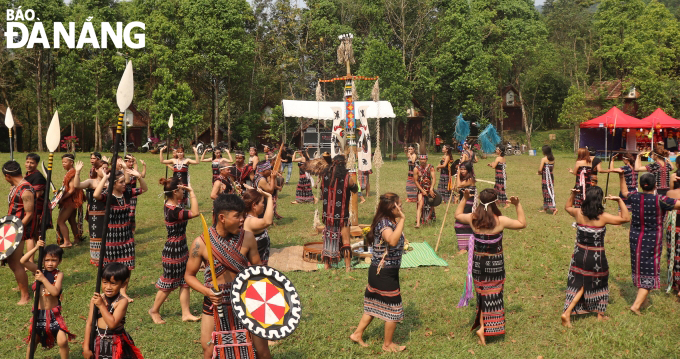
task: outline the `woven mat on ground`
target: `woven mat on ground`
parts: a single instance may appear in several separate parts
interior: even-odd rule
[[[411,242],[410,244],[413,248],[413,250],[407,251],[402,258],[401,268],[413,268],[423,266],[448,266],[448,263],[437,255],[427,242],[419,243],[415,243]],[[352,261],[352,268],[359,269],[365,269],[369,267],[371,263],[366,263],[362,260],[361,262],[357,262],[355,258]],[[335,268],[345,268],[344,260],[333,266]],[[322,264],[318,264],[318,269],[323,269],[324,265]]]
[[[279,248],[270,248],[270,256],[268,266],[284,272],[291,271],[313,271],[317,270],[317,265],[314,263],[303,261],[303,246],[289,246],[291,247]]]

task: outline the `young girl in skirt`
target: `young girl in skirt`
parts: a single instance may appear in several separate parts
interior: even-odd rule
[[[554,172],[555,159],[552,153],[551,147],[547,145],[543,145],[542,150],[544,155],[539,166],[538,175],[542,175],[543,209],[538,211],[541,212],[552,211],[554,216],[557,212],[555,200],[554,175],[553,170]]]
[[[143,359],[141,352],[134,344],[133,340],[124,328],[128,303],[128,298],[122,294],[122,289],[127,286],[130,278],[130,270],[123,264],[114,262],[106,265],[102,274],[101,293],[94,293],[91,299],[85,329],[85,339],[83,343],[83,355],[85,359]],[[97,317],[97,325],[93,349],[90,348],[90,340],[92,328],[92,315],[95,306],[98,310]]]
[[[192,188],[183,186],[177,178],[160,178],[159,183],[163,186],[166,199],[164,207],[165,221],[168,237],[162,252],[162,259],[163,273],[156,283],[157,293],[152,307],[148,312],[155,324],[165,324],[159,312],[160,308],[173,290],[180,288],[179,300],[182,311],[182,320],[186,322],[190,321],[195,322],[201,319],[192,315],[190,309],[190,289],[184,279],[184,275],[189,254],[186,238],[186,228],[189,219],[195,218],[200,215],[197,198]],[[180,203],[185,196],[185,192],[189,192],[189,196],[191,203],[191,210],[186,210],[181,207]]]
[[[71,333],[67,327],[61,312],[61,298],[64,275],[57,267],[61,262],[64,250],[55,244],[45,247],[42,272],[37,265],[29,261],[38,249],[45,246],[44,241],[38,240],[37,245],[26,253],[20,260],[21,264],[29,271],[35,273],[35,282],[32,287],[35,292],[37,282],[41,282],[41,293],[35,293],[39,298],[35,346],[38,342],[46,349],[52,348],[56,342],[58,346],[61,359],[69,359],[69,341],[77,337]],[[28,344],[31,340],[33,319],[32,318],[28,337],[23,340]],[[27,359],[31,349],[30,344],[27,350]]]
[[[465,201],[464,209],[463,213],[472,213],[475,207],[474,199],[476,192],[476,180],[474,174],[473,166],[471,161],[468,161],[461,164],[459,169],[455,187],[459,192],[459,201]],[[459,254],[462,254],[469,250],[468,246],[469,242],[469,238],[472,233],[472,229],[469,224],[456,220],[455,222],[454,229],[456,234]],[[474,198],[465,198],[464,196],[466,191],[470,193]]]
[[[129,213],[130,209],[129,199],[137,196],[147,191],[147,186],[144,180],[137,171],[127,169],[129,175],[137,176],[141,187],[133,189],[126,186],[124,173],[120,171],[115,172],[115,177],[114,186],[112,190],[113,200],[110,208],[108,228],[106,239],[106,247],[103,265],[114,262],[123,264],[130,270],[135,269],[135,246],[134,235],[132,232]],[[104,192],[104,187],[111,173],[104,176],[97,186],[93,194],[94,198],[100,201],[106,202],[108,194],[108,190]],[[121,295],[131,302],[133,302],[126,293],[127,284],[121,288]]]
[[[133,196],[130,200],[130,219],[132,232],[134,233],[136,228],[136,220],[135,216],[136,210],[137,198]],[[138,171],[137,162],[134,156],[128,154],[125,159],[125,162],[128,169]],[[125,185],[133,189],[137,188],[137,176],[130,175],[127,179],[128,183]],[[140,174],[142,178],[145,178],[146,172],[146,165],[144,161],[140,160],[142,166],[142,170]]]
[[[406,348],[393,342],[393,337],[397,324],[404,319],[404,311],[400,292],[399,273],[405,240],[403,234],[405,218],[401,206],[401,202],[395,193],[387,193],[380,196],[378,207],[368,234],[368,239],[373,247],[373,255],[368,274],[368,283],[364,296],[364,312],[356,330],[350,335],[350,339],[364,347],[369,347],[362,339],[364,331],[375,317],[385,321],[385,334],[382,349],[387,352],[400,352]]]
[[[506,163],[505,154],[504,150],[499,147],[497,147],[495,152],[497,156],[493,163],[487,165],[495,169],[495,184],[494,188],[497,192],[498,196],[498,202],[504,205],[504,209],[510,206],[506,193],[506,184],[507,180],[506,169]]]
[[[436,169],[440,171],[440,177],[438,186],[437,190],[438,190],[442,197],[443,202],[448,202],[451,195],[451,190],[449,189],[449,185],[451,173],[452,155],[452,150],[450,146],[444,145],[442,149],[444,155]]]
[[[298,184],[296,190],[296,200],[290,203],[293,204],[304,203],[308,203],[312,202],[316,203],[319,200],[313,195],[311,177],[305,170],[305,164],[309,159],[307,155],[306,151],[295,151],[293,155],[292,161],[298,163],[299,171],[299,179]],[[302,156],[298,156],[298,154],[302,154]]]
[[[665,195],[670,188],[670,179],[672,172],[672,166],[667,160],[669,153],[668,151],[658,147],[650,154],[654,162],[648,165],[644,166],[641,165],[641,159],[639,153],[635,161],[635,170],[639,172],[647,171],[655,176],[656,184],[656,193],[660,195]]]
[[[563,326],[571,328],[571,314],[597,313],[598,320],[606,320],[605,313],[609,300],[609,290],[608,285],[609,269],[604,247],[604,242],[607,224],[618,225],[629,222],[630,218],[628,210],[620,197],[609,196],[605,199],[618,201],[619,207],[619,215],[613,215],[605,212],[602,202],[603,192],[600,187],[594,186],[587,190],[581,209],[572,207],[575,194],[573,190],[564,209],[576,220],[577,225],[576,242],[568,274],[565,305],[561,320]]]

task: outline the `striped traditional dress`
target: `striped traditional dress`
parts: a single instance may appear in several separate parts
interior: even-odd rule
[[[186,270],[186,266],[189,256],[189,252],[186,239],[186,229],[188,222],[190,212],[179,206],[176,206],[166,202],[164,209],[165,223],[167,231],[167,239],[162,252],[162,261],[163,273],[156,283],[156,288],[162,291],[171,291],[179,287],[189,288],[184,279],[184,275]]]
[[[556,208],[554,186],[554,176],[553,172],[554,168],[554,164],[545,163],[541,174],[542,176],[543,210],[555,210]]]
[[[662,195],[666,194],[670,188],[670,179],[672,171],[672,166],[667,162],[664,167],[655,162],[654,163],[647,165],[646,168],[648,172],[654,174],[656,179],[656,190],[657,194]]]
[[[299,203],[306,203],[314,201],[314,197],[312,189],[312,185],[309,174],[304,171],[304,163],[298,161],[299,173],[299,179],[298,184],[296,190],[296,201]]]
[[[432,188],[434,179],[432,176],[433,165],[428,164],[424,167],[418,164],[419,176],[418,180],[420,186],[423,190],[428,191]],[[424,198],[424,203],[421,210],[420,224],[427,224],[436,220],[435,208],[428,204],[427,198]]]
[[[414,181],[413,172],[415,167],[415,163],[408,159],[408,175],[406,185],[407,202],[417,202],[417,188]]]
[[[443,202],[448,202],[451,195],[451,191],[449,189],[449,183],[450,177],[449,170],[451,165],[450,162],[447,166],[440,169],[440,177],[437,189],[437,191],[441,194]],[[440,165],[444,164],[444,160],[440,160]]]
[[[603,314],[606,310],[609,300],[608,276],[609,278],[608,263],[604,247],[604,240],[606,232],[606,227],[594,227],[578,224],[577,228],[575,248],[572,256],[570,268],[568,274],[565,305],[563,311],[568,308],[578,291],[583,287],[583,294],[574,308],[572,314],[582,314],[593,312]]]
[[[404,318],[404,311],[400,292],[399,273],[403,253],[405,238],[402,234],[396,246],[392,247],[382,238],[382,232],[388,228],[395,230],[396,224],[384,218],[377,223],[373,231],[374,236],[373,253],[368,275],[368,284],[365,291],[364,300],[364,314],[379,318],[387,322],[401,322]]]
[[[623,170],[624,179],[629,193],[637,192],[638,188],[637,179],[637,173],[630,165],[625,165],[620,168]],[[627,200],[623,200],[628,210],[632,210],[630,204]],[[619,197],[623,198],[621,191]]]
[[[369,175],[373,173],[372,170],[366,171],[357,170],[358,177],[357,175],[360,187],[358,193],[359,197],[363,195],[368,196],[368,191],[367,193],[366,189],[369,185],[370,181],[369,179]]]
[[[131,270],[135,268],[135,246],[134,235],[131,229],[129,211],[129,198],[140,195],[142,193],[141,189],[134,189],[126,188],[121,197],[114,196],[110,209],[104,261],[104,265],[113,262],[118,262],[123,264]],[[101,201],[106,203],[108,191],[103,191]],[[98,265],[98,262],[94,264]]]
[[[458,250],[468,250],[468,246],[470,235],[474,234],[470,224],[465,224],[456,220],[454,227],[456,233],[458,245]],[[476,194],[476,186],[473,185],[459,188],[459,199],[460,201],[464,200],[464,191],[469,190],[472,197],[466,201],[464,208],[464,213],[472,213],[475,199],[474,195]]]
[[[501,203],[506,204],[508,201],[505,188],[507,179],[506,174],[506,163],[499,162],[495,168],[495,184],[494,189],[496,190],[497,194],[498,201]]]
[[[580,166],[577,170],[575,184],[574,189],[578,190],[577,191],[574,200],[574,208],[580,208],[582,203],[584,199],[585,194],[588,188],[590,188],[592,184],[591,180],[592,170],[592,166]]]
[[[94,189],[86,189],[85,192],[88,203],[88,218],[90,242],[90,263],[96,265],[99,263],[101,244],[101,240],[104,227],[104,221],[106,205],[106,202],[98,200],[93,197]]]

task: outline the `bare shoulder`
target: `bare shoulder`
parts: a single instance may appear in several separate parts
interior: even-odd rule
[[[190,248],[191,257],[193,258],[202,256],[205,246],[203,239],[200,235],[194,239]]]
[[[257,243],[254,235],[251,231],[245,230],[244,233],[243,245],[247,247],[252,247],[257,248]]]

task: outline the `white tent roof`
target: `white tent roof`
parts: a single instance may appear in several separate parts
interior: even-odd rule
[[[284,117],[299,117],[323,120],[333,120],[337,111],[341,119],[345,119],[345,103],[340,101],[336,102],[320,101],[309,101],[283,100]],[[392,106],[389,101],[355,101],[356,118],[361,118],[359,111],[365,110],[365,118],[396,118]]]

